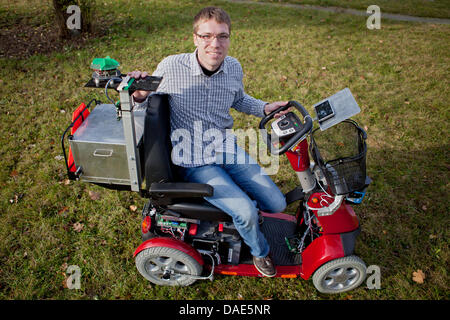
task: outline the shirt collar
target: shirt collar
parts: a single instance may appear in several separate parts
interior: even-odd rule
[[[202,69],[197,59],[197,53],[198,49],[197,49],[191,54],[190,61],[190,66],[193,73],[193,75],[202,75],[203,73]],[[226,57],[219,68],[219,70],[214,74],[217,74],[221,72],[222,71],[225,73],[229,72],[228,71],[228,65]]]

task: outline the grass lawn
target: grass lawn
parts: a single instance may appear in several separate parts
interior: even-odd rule
[[[305,10],[215,1],[97,1],[97,14],[101,21],[109,21],[104,36],[86,40],[82,46],[63,45],[60,50],[21,58],[0,57],[0,299],[357,299],[449,299],[449,266],[449,133],[450,113],[448,108],[450,29],[445,25],[382,21],[381,30],[367,30],[364,17]],[[346,87],[350,88],[363,111],[354,118],[368,131],[368,173],[373,182],[363,203],[355,208],[363,228],[355,252],[368,264],[381,267],[381,290],[370,290],[364,285],[350,292],[338,295],[322,295],[316,291],[311,281],[217,276],[214,281],[199,281],[190,287],[176,288],[155,286],[143,279],[135,267],[132,254],[140,242],[140,211],[146,201],[134,193],[113,191],[80,182],[67,183],[59,137],[70,122],[72,111],[81,103],[96,98],[107,101],[102,92],[83,88],[91,73],[89,66],[93,58],[109,55],[120,62],[122,72],[136,69],[152,71],[166,55],[193,51],[191,19],[199,9],[210,4],[218,4],[228,11],[233,21],[230,55],[240,60],[245,74],[244,83],[247,93],[267,101],[294,99],[301,102],[312,113],[312,105]],[[12,5],[4,0],[0,3],[0,31],[20,26],[38,27],[51,25],[49,3],[23,1]],[[285,193],[296,186],[297,180],[283,157],[281,170],[273,179]],[[81,290],[71,290],[64,287],[67,265],[78,265],[81,269]],[[233,112],[236,128],[256,128],[260,119]],[[413,281],[413,273],[420,270],[426,275],[423,284]],[[137,211],[130,210],[131,205],[137,206]]]
[[[288,3],[314,5],[326,7],[337,7],[348,8],[366,11],[370,5],[376,5],[380,7],[381,13],[391,13],[424,17],[443,18],[450,18],[450,0],[405,0],[401,1],[383,0],[302,0],[254,0],[257,1],[279,3],[283,2]]]

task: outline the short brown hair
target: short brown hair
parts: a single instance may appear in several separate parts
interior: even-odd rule
[[[196,33],[198,29],[199,24],[204,21],[207,21],[212,19],[216,20],[216,22],[220,23],[224,23],[228,25],[229,31],[231,34],[231,20],[229,16],[223,9],[216,7],[210,6],[212,7],[206,7],[201,10],[197,14],[194,18],[193,27],[194,33]]]

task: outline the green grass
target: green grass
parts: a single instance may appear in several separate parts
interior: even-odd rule
[[[439,18],[450,18],[450,0],[406,0],[402,1],[380,0],[375,1],[373,0],[256,0],[254,1],[280,3],[288,3],[312,5],[327,7],[338,7],[354,9],[366,11],[370,5],[376,5],[380,7],[381,13],[391,13],[415,16]]]
[[[27,59],[0,59],[0,299],[240,299],[448,299],[449,227],[449,123],[448,94],[450,34],[448,26],[384,21],[380,30],[367,30],[364,17],[215,1],[230,13],[233,23],[232,43],[229,53],[240,61],[245,72],[244,85],[249,94],[268,101],[295,99],[301,102],[311,112],[314,103],[346,87],[350,88],[363,111],[354,118],[368,131],[368,174],[373,180],[363,204],[354,208],[363,228],[355,251],[369,265],[375,264],[381,267],[381,290],[368,290],[364,285],[348,293],[332,296],[319,294],[310,281],[295,279],[264,279],[217,276],[213,282],[199,281],[187,288],[158,287],[147,282],[137,272],[132,254],[140,243],[139,212],[146,201],[134,193],[113,191],[78,182],[65,185],[66,176],[59,140],[77,105],[95,97],[105,101],[103,92],[82,88],[90,73],[89,65],[93,58],[109,55],[120,62],[122,71],[137,69],[152,71],[166,55],[194,51],[191,35],[191,19],[200,8],[213,3],[208,1],[98,1],[98,16],[111,18],[111,24],[105,37],[90,40],[79,50],[68,45],[61,51],[46,55],[34,55]],[[296,178],[283,157],[280,173],[272,178],[285,193],[296,185]],[[82,274],[80,291],[64,288],[66,265],[79,265]],[[19,5],[14,9],[18,15],[36,16],[34,21],[45,21],[49,9],[43,5],[40,16],[31,5]],[[234,112],[236,128],[256,128],[260,119]],[[420,268],[427,275],[423,284],[414,283],[411,274]],[[0,7],[1,21],[6,21],[11,9],[2,1]],[[88,191],[99,192],[100,200],[91,200]],[[82,232],[74,231],[73,223],[83,223]],[[138,205],[138,211],[132,212],[128,207]]]

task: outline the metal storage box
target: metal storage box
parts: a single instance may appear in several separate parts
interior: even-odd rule
[[[76,167],[81,167],[81,172],[80,180],[88,182],[107,184],[128,185],[132,184],[129,171],[127,155],[126,142],[123,126],[123,117],[118,120],[115,106],[111,104],[98,104],[69,140]],[[138,145],[137,152],[143,154],[139,147],[142,146],[141,140],[143,135],[145,115],[145,110],[133,111],[136,143]]]

